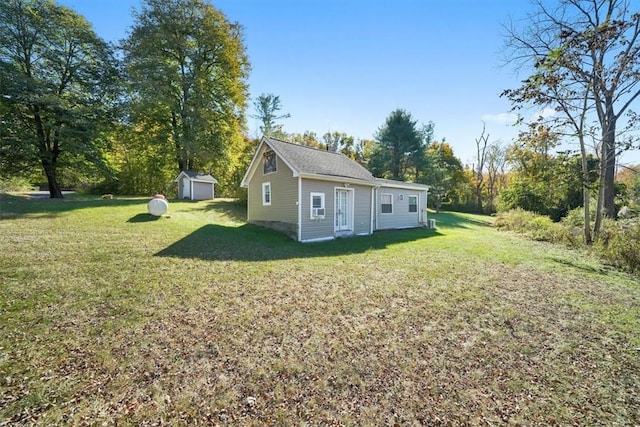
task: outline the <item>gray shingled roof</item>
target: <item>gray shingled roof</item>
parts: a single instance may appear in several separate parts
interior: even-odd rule
[[[185,174],[190,178],[195,180],[202,181],[210,182],[214,183],[218,183],[218,181],[209,174],[205,174],[191,171],[181,171]]]
[[[333,177],[343,177],[361,180],[373,183],[374,179],[373,175],[365,168],[361,165],[343,154],[290,143],[268,137],[265,137],[266,142],[270,145],[279,156],[284,159],[300,174],[306,174],[323,175]]]

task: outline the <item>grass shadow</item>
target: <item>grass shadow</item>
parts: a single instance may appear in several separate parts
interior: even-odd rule
[[[0,193],[0,219],[11,219],[36,214],[42,217],[54,217],[62,213],[81,209],[108,206],[127,206],[141,203],[141,201],[150,199],[134,198],[125,198],[103,199],[99,196],[75,194],[63,199],[39,198],[33,198],[27,193]]]
[[[155,216],[148,213],[141,213],[134,216],[127,220],[127,223],[136,223],[151,222],[159,220],[162,217],[158,216]]]
[[[276,231],[250,224],[234,227],[210,224],[199,229],[154,255],[162,257],[195,258],[210,260],[260,261],[315,257],[323,257],[363,253],[370,250],[386,249],[389,245],[419,240],[439,235],[437,231],[420,228],[416,229],[377,232],[368,236],[358,236],[314,243],[299,243]]]
[[[182,206],[182,210],[190,210],[200,212],[209,212],[214,211],[227,217],[231,220],[237,222],[245,222],[247,217],[247,205],[241,203],[236,199],[216,199],[206,202],[199,201],[190,209],[186,209]]]
[[[559,264],[580,270],[587,273],[591,273],[601,275],[607,275],[608,273],[605,268],[597,268],[586,264],[559,258],[557,257],[550,257],[551,260]]]

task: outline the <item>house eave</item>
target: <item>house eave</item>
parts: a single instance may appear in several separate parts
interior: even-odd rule
[[[173,182],[177,182],[179,181],[182,176],[183,178],[183,176],[188,178],[188,174],[187,176],[184,172],[180,172],[178,176],[173,180]]]
[[[300,174],[294,174],[294,176],[299,176],[306,179],[312,179],[325,181],[351,184],[371,187],[375,187],[376,185],[374,182],[356,178],[331,175],[314,174],[306,173]]]
[[[270,144],[269,145],[268,139],[263,136],[260,143],[256,149],[253,157],[250,163],[250,165],[241,182],[240,187],[244,188],[248,188],[249,182],[254,174],[258,167],[256,160],[261,150],[263,145],[267,145],[275,152],[279,159],[281,159],[293,173],[293,177],[298,177],[298,172],[276,148]]]
[[[422,184],[415,183],[397,182],[398,183],[386,181],[376,180],[374,185],[377,187],[385,187],[403,189],[408,189],[420,191],[428,191],[430,188],[430,186]]]

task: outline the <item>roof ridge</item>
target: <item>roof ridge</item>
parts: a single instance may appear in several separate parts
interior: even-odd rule
[[[313,150],[324,153],[335,154],[347,157],[344,153],[340,152],[322,149],[289,141],[287,141],[273,137],[265,136],[265,138],[279,142],[298,147],[305,148]]]

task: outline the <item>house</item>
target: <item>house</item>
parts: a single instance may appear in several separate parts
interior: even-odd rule
[[[427,223],[427,196],[428,186],[374,178],[368,170],[343,154],[294,144],[268,137],[263,137],[240,185],[248,189],[247,222],[276,229],[286,233],[296,240],[304,242],[325,240],[343,236],[372,234],[376,230],[417,227]]]
[[[215,194],[215,190],[214,188],[218,181],[210,175],[189,171],[182,171],[174,180],[178,186],[178,199],[203,200],[209,200],[214,199]]]

